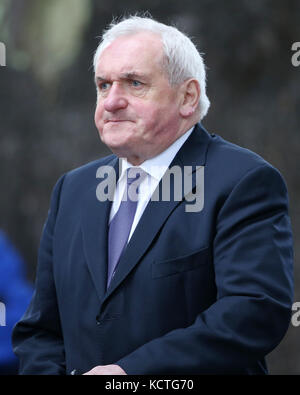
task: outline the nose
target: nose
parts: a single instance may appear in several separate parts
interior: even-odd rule
[[[125,93],[120,85],[116,82],[114,82],[111,87],[108,94],[105,99],[104,102],[104,109],[109,112],[115,112],[121,109],[123,109],[127,107],[128,103],[126,98]]]

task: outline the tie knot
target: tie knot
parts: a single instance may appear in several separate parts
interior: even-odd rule
[[[127,169],[127,175],[126,179],[127,181],[127,185],[130,186],[134,181],[137,187],[138,187],[144,179],[145,178],[147,173],[142,169],[138,167],[129,167],[131,168]]]
[[[126,179],[127,184],[125,193],[123,197],[126,201],[127,200],[134,202],[137,202],[139,198],[138,196],[139,194],[139,189],[140,185],[145,178],[147,174],[144,170],[138,167],[132,167],[128,169],[127,168]]]

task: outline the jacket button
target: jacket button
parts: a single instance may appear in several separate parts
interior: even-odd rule
[[[96,323],[97,325],[101,325],[102,323],[102,321],[98,315],[96,318]]]

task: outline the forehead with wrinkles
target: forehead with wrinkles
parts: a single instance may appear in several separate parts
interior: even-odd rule
[[[116,39],[108,46],[104,49],[99,58],[96,70],[96,78],[98,77],[105,78],[106,77],[103,73],[113,74],[116,72],[119,74],[137,74],[139,75],[148,74],[154,71],[158,70],[162,73],[163,59],[163,45],[160,36],[156,34],[146,32],[142,32],[134,35],[122,36]]]

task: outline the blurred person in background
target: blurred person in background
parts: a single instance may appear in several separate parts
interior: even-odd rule
[[[30,283],[26,278],[25,267],[25,263],[16,249],[0,229],[0,300],[5,306],[5,326],[0,326],[0,374],[18,374],[18,358],[13,353],[11,341],[11,333],[14,326],[24,313],[32,297],[33,289]]]
[[[265,358],[281,341],[289,326],[293,296],[293,245],[286,186],[280,172],[258,155],[228,142],[216,134],[207,132],[200,122],[208,111],[209,101],[206,95],[205,67],[201,56],[190,39],[175,28],[147,18],[131,17],[111,26],[105,33],[94,57],[95,80],[97,87],[97,106],[94,119],[101,139],[114,154],[64,174],[54,188],[48,217],[41,240],[35,293],[27,312],[15,328],[13,335],[14,350],[20,359],[20,374],[226,374],[264,374],[268,373]],[[194,181],[179,199],[153,201],[145,185],[150,181],[152,186],[159,188],[165,180],[166,170],[178,167],[183,173],[187,167],[193,169]],[[97,193],[101,171],[108,168],[119,176],[112,198],[101,201]],[[120,201],[130,184],[128,170],[140,171],[139,200],[135,206],[130,199]],[[203,208],[190,212],[188,196],[199,188],[205,195]],[[197,171],[204,173],[204,183],[197,184]]]

